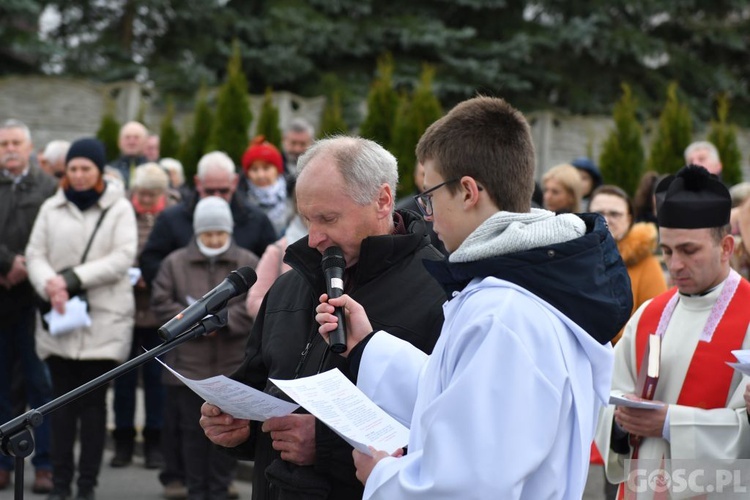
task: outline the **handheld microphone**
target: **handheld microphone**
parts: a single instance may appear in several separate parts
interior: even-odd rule
[[[339,247],[333,246],[326,249],[323,254],[322,261],[322,266],[326,284],[326,290],[329,298],[336,298],[341,296],[344,292],[343,276],[346,265],[342,250]],[[338,323],[337,328],[329,333],[329,342],[331,351],[335,353],[342,353],[346,351],[346,334],[345,315],[342,307],[335,307],[334,314],[338,319]]]
[[[217,312],[224,308],[229,300],[246,292],[257,280],[256,274],[251,267],[245,266],[232,272],[217,286],[166,323],[158,329],[159,336],[165,341],[169,341],[182,334],[206,316]]]

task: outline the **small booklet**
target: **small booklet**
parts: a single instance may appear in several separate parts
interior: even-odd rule
[[[236,418],[263,421],[273,417],[289,415],[300,406],[275,397],[222,375],[212,377],[202,380],[192,380],[183,376],[156,358],[161,364],[179,379],[188,387],[209,403],[219,407],[224,412]]]
[[[745,375],[750,376],[750,350],[733,350],[732,353],[739,362],[727,362],[727,364],[736,370]]]
[[[379,407],[337,369],[333,369],[313,376],[291,380],[282,380],[270,379],[273,383],[308,411],[320,420],[360,452],[371,455],[368,446],[391,453],[408,444],[409,430]]]
[[[637,380],[635,393],[643,399],[652,400],[654,396],[659,377],[661,346],[661,337],[656,334],[650,334],[646,346]]]

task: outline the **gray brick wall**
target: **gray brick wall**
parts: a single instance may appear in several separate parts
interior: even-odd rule
[[[134,82],[121,82],[106,84],[54,77],[8,77],[0,79],[0,119],[17,118],[30,125],[36,149],[43,148],[46,143],[54,139],[70,140],[95,133],[99,126],[108,98],[114,99],[117,118],[122,123],[137,116],[142,102],[146,104],[145,119],[153,128],[158,129],[163,109],[150,106],[150,94]],[[576,116],[560,113],[525,111],[530,122],[537,153],[537,173],[538,177],[554,165],[567,162],[578,156],[590,154],[598,159],[602,144],[613,124],[612,118],[603,116]],[[275,92],[273,101],[279,110],[282,128],[295,117],[306,117],[317,129],[323,112],[324,97],[305,98],[286,92]],[[744,178],[750,180],[750,130],[739,130],[738,138],[743,157]],[[177,113],[175,123],[179,131],[183,131],[190,117],[188,113]],[[263,96],[251,96],[251,107],[257,119]],[[705,138],[707,132],[705,125],[696,134],[696,140]],[[655,129],[655,124],[647,124],[646,129]],[[647,152],[649,137],[644,137]]]

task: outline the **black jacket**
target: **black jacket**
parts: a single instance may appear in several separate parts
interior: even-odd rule
[[[145,156],[121,156],[109,165],[109,166],[116,170],[122,177],[124,185],[126,189],[130,188],[130,177],[131,169],[146,163],[148,162]]]
[[[191,198],[162,211],[157,218],[139,259],[139,265],[146,282],[150,284],[156,276],[162,260],[173,251],[186,246],[191,240],[193,236],[193,213],[199,199],[197,194]],[[243,202],[235,195],[230,202],[234,223],[233,238],[237,245],[251,251],[257,256],[261,256],[265,250],[266,246],[276,241],[276,233],[267,216],[259,209]]]
[[[37,166],[30,166],[27,175],[16,185],[11,178],[0,174],[0,275],[5,276],[10,270],[16,255],[23,255],[40,207],[44,201],[55,193],[58,184],[57,180],[43,172]],[[31,284],[27,280],[8,290],[0,285],[0,317],[6,318],[20,307],[34,304],[34,293]]]
[[[327,354],[327,346],[318,333],[314,315],[320,294],[325,292],[320,252],[307,246],[307,237],[288,247],[284,260],[294,269],[279,277],[264,299],[249,340],[244,363],[232,377],[260,390],[288,400],[267,378],[288,379],[312,375],[344,364],[345,359],[335,354]],[[383,329],[429,353],[438,339],[443,320],[442,305],[446,298],[438,283],[430,277],[423,265],[422,259],[443,259],[442,255],[430,245],[423,220],[411,212],[401,212],[408,234],[370,237],[363,240],[358,264],[354,268],[353,283],[349,294],[365,307],[374,329]],[[251,422],[251,440],[230,451],[236,457],[255,460],[253,499],[300,498],[361,499],[363,489],[355,476],[350,446],[321,423],[316,423],[316,466],[298,467],[277,460],[273,468],[291,490],[296,488],[297,497],[281,496],[276,488],[269,489],[265,476],[266,468],[280,455],[272,449],[270,437],[260,431],[260,422]],[[308,355],[301,355],[309,342]]]

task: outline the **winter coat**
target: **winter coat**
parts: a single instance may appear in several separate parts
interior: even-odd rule
[[[278,278],[263,301],[247,346],[245,361],[232,377],[260,390],[288,400],[268,379],[272,378],[289,379],[308,376],[337,367],[343,367],[344,358],[328,353],[327,346],[318,332],[318,325],[314,318],[319,296],[325,292],[320,253],[309,246],[307,236],[287,247],[284,261],[293,268]],[[346,271],[353,272],[353,285],[348,293],[364,307],[374,328],[385,329],[429,353],[438,339],[443,320],[442,305],[446,297],[438,285],[425,270],[423,260],[444,258],[432,245],[422,218],[406,211],[401,213],[408,234],[385,235],[366,238],[362,241],[358,264]],[[350,446],[320,422],[316,420],[316,465],[309,467],[297,467],[279,460],[279,453],[273,450],[270,437],[261,431],[259,422],[251,422],[251,439],[229,452],[241,458],[255,460],[256,477],[253,486],[253,499],[277,498],[278,490],[270,490],[264,475],[270,464],[279,481],[287,483],[283,489],[298,488],[303,484],[316,484],[315,490],[331,490],[321,498],[336,499],[361,498],[362,485],[356,480]],[[304,498],[315,498],[310,488]]]
[[[11,269],[16,256],[24,253],[37,214],[43,202],[55,193],[58,181],[35,166],[30,166],[27,174],[16,185],[12,178],[0,174],[0,275],[5,276]],[[0,286],[0,317],[7,318],[22,307],[32,305],[35,300],[31,284],[26,280],[9,289]]]
[[[137,232],[134,211],[120,187],[109,182],[104,192],[95,205],[82,212],[66,198],[61,188],[42,205],[26,250],[29,278],[36,291],[43,299],[48,300],[45,290],[46,281],[68,268],[82,291],[86,291],[92,325],[60,336],[51,336],[38,319],[36,333],[37,353],[42,360],[52,355],[74,360],[107,359],[123,362],[130,353],[134,312],[134,298],[127,271],[136,256]],[[80,262],[101,212],[108,209],[95,235],[85,262]],[[72,297],[81,290],[71,289],[70,282],[68,292]]]
[[[151,308],[151,288],[142,278],[134,287],[134,293],[136,306],[135,321],[136,328],[156,328],[161,325]],[[136,212],[136,219],[138,234],[138,256],[139,257],[145,245],[154,226],[158,213],[152,213],[148,212],[140,213]],[[166,206],[173,206],[175,203],[173,199],[167,195],[164,195]],[[138,267],[138,257],[133,266]]]
[[[190,300],[197,300],[224,280],[231,271],[244,266],[257,267],[258,259],[254,254],[232,243],[225,253],[213,258],[203,256],[194,239],[187,247],[175,251],[164,260],[152,285],[152,309],[160,323],[165,323],[187,307]],[[164,357],[165,363],[187,378],[197,380],[219,375],[230,375],[243,361],[244,348],[253,322],[246,312],[245,305],[246,293],[230,300],[228,306],[228,325],[217,332],[187,341],[168,352]],[[166,385],[183,385],[180,381],[165,369],[162,376]]]
[[[164,210],[157,218],[153,229],[139,260],[144,278],[148,284],[155,278],[162,260],[173,251],[186,246],[193,237],[193,212],[199,199],[197,195],[192,198]],[[268,218],[259,208],[251,206],[244,202],[235,194],[230,203],[234,222],[233,239],[239,247],[249,250],[257,256],[262,255],[266,247],[277,239],[274,228]]]

